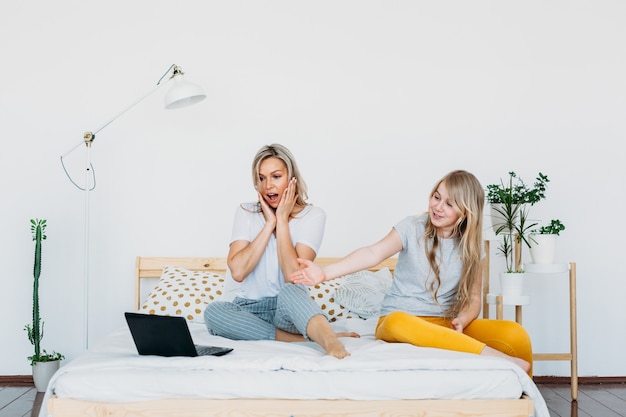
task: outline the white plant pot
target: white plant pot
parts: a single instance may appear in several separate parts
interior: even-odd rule
[[[501,296],[520,296],[525,294],[525,273],[510,273],[502,272],[500,276]]]
[[[493,207],[503,206],[500,204],[490,204],[489,216],[491,224],[491,226],[494,232],[496,231],[498,227],[504,223],[504,220],[501,214],[497,212],[495,208]]]
[[[489,216],[491,221],[491,226],[494,232],[495,233],[498,228],[505,225],[506,223],[504,216],[496,210],[504,206],[503,204],[499,203],[495,203],[493,204],[489,204],[490,208],[489,212]],[[515,223],[517,223],[519,218],[519,211],[524,210],[524,206],[521,206],[517,212],[512,220]],[[506,227],[505,231],[509,229]]]
[[[49,382],[52,377],[59,368],[60,366],[60,359],[55,361],[41,362],[36,362],[32,367],[32,371],[34,383],[36,388],[38,392],[45,392],[47,388]]]
[[[529,250],[532,261],[535,264],[550,264],[554,263],[556,251],[556,247],[557,235],[551,234],[530,234],[529,238],[530,246]]]

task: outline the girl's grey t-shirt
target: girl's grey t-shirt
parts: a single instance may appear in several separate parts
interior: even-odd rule
[[[425,248],[424,231],[428,214],[408,216],[394,226],[402,241],[403,248],[399,254],[391,287],[385,296],[382,304],[380,316],[384,316],[394,311],[403,311],[413,315],[422,316],[443,316],[445,312],[452,304],[457,293],[458,286],[462,272],[462,263],[456,239],[439,239],[440,250],[436,257],[440,265],[440,275],[441,283],[437,293],[437,301],[433,297],[430,287],[435,278],[427,259]]]

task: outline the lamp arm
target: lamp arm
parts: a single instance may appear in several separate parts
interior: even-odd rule
[[[61,156],[61,159],[65,157],[81,145],[91,146],[91,144],[95,139],[97,133],[98,133],[116,120],[125,113],[133,108],[145,99],[151,95],[177,75],[181,75],[183,74],[179,67],[174,64],[172,64],[159,80],[155,86],[134,102],[119,112],[106,122],[93,131],[89,131],[84,133],[82,141],[73,147]],[[173,70],[172,76],[162,83],[163,79]]]
[[[109,120],[93,131],[91,132],[86,132],[85,136],[89,134],[92,136],[91,141],[95,139],[96,134],[98,133],[120,117],[128,111],[133,108],[145,99],[151,95],[164,84],[157,84],[157,86],[153,88],[127,107],[119,112],[115,115]],[[88,140],[85,138],[85,142]]]
[[[157,86],[152,89],[126,108],[119,112],[109,120],[94,131],[93,132],[89,131],[84,133],[83,137],[83,141],[74,146],[60,157],[61,164],[66,175],[75,187],[81,190],[86,190],[82,187],[75,182],[67,170],[64,163],[64,158],[79,147],[84,144],[87,148],[91,148],[92,143],[95,139],[95,135],[99,132],[142,101],[155,92],[155,91],[164,84],[157,84]],[[86,172],[91,174],[93,177],[93,186],[91,187],[86,183],[85,188],[95,188],[95,172],[88,156],[87,159]]]

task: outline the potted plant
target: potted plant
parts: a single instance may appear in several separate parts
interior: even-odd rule
[[[531,258],[534,264],[552,264],[554,260],[556,252],[556,241],[561,231],[565,230],[565,227],[559,219],[552,219],[548,225],[542,226],[538,229],[531,230],[530,235],[530,252]]]
[[[490,205],[492,221],[495,230],[506,224],[506,220],[514,220],[516,217],[510,217],[518,214],[514,210],[515,206],[526,204],[533,205],[545,198],[545,194],[549,180],[548,177],[540,172],[532,186],[528,186],[515,172],[511,171],[507,182],[506,183],[502,180],[497,184],[491,184],[486,186],[486,202]],[[508,210],[506,214],[501,213]]]
[[[544,199],[547,186],[549,179],[545,174],[539,173],[533,185],[529,187],[515,172],[511,171],[508,177],[508,181],[501,180],[499,184],[491,184],[486,187],[486,200],[491,205],[493,226],[496,235],[501,236],[502,240],[498,248],[499,253],[504,256],[506,269],[501,278],[501,283],[503,295],[521,295],[523,291],[523,267],[521,246],[522,242],[529,247],[528,235],[530,230],[538,224],[532,223],[528,219],[529,207]]]
[[[64,359],[63,355],[57,352],[48,353],[46,350],[41,348],[41,342],[43,335],[44,322],[41,320],[39,308],[39,281],[41,273],[42,247],[42,241],[46,239],[45,228],[46,230],[46,219],[31,219],[31,230],[35,246],[33,274],[33,297],[32,324],[27,324],[24,328],[28,335],[28,339],[34,347],[34,354],[28,357],[32,367],[34,384],[39,392],[45,391],[49,381],[53,374],[59,368],[60,360]]]

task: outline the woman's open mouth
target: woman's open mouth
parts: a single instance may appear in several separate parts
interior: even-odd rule
[[[277,194],[266,194],[266,198],[268,202],[268,203],[272,204],[273,203],[277,203],[279,200],[279,195]]]

